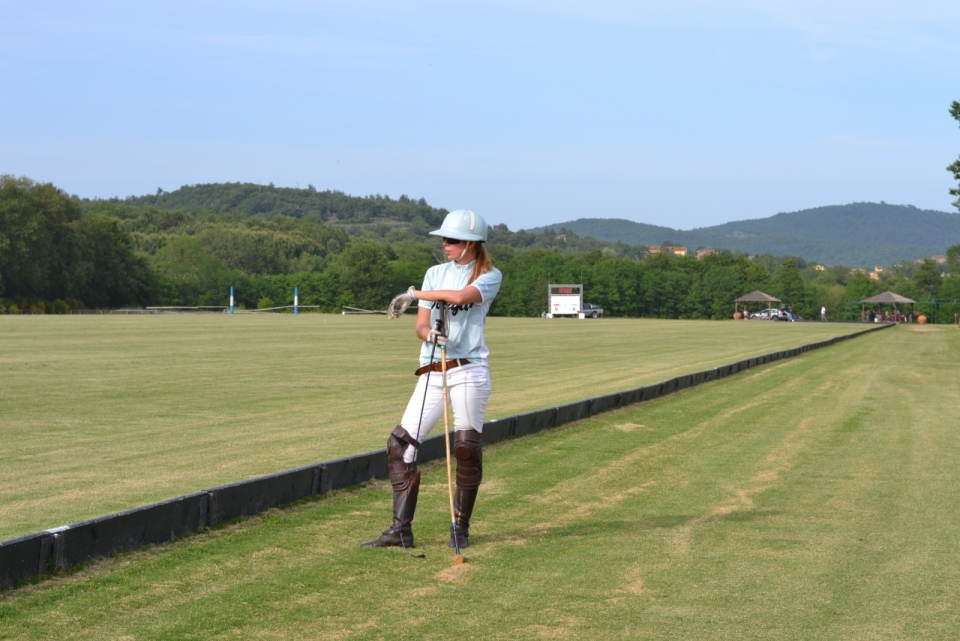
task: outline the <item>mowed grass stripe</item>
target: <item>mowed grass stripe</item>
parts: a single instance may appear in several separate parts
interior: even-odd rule
[[[0,540],[105,514],[217,485],[382,447],[387,434],[399,418],[413,388],[418,346],[411,317],[388,323],[384,318],[300,315],[138,317],[134,316],[0,317]],[[492,318],[488,328],[494,390],[487,416],[491,419],[647,384],[682,374],[862,329],[858,325],[691,322],[608,319],[585,321]]]
[[[384,482],[269,514],[156,549],[132,553],[0,597],[0,629],[7,638],[300,639],[588,638],[619,639],[861,639],[952,638],[958,629],[960,510],[953,499],[960,490],[960,449],[956,437],[960,333],[953,329],[919,332],[903,326],[537,435],[486,448],[485,474],[466,566],[454,566],[447,544],[445,468],[427,466],[415,530],[422,561],[395,550],[363,550],[357,544],[381,530],[389,513],[390,489]]]

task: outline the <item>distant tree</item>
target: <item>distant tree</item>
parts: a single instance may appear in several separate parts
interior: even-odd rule
[[[80,201],[48,183],[36,183],[28,179],[3,176],[0,180],[0,289],[6,296],[22,300],[35,299],[78,299],[88,306],[107,307],[149,303],[155,295],[157,282],[144,259],[134,254],[129,235],[120,229],[117,219],[96,214],[83,216]]]
[[[257,293],[252,291],[248,281],[242,274],[228,269],[218,257],[208,255],[197,240],[190,236],[178,236],[170,239],[153,257],[152,263],[159,276],[164,304],[171,305],[222,305],[228,296],[229,288],[234,285],[237,289],[237,297],[247,305],[255,306]]]
[[[391,289],[391,271],[389,263],[381,245],[369,240],[361,239],[352,243],[337,257],[336,266],[341,283],[353,306],[368,309],[385,309],[392,294],[396,294]]]
[[[798,313],[806,308],[806,297],[805,284],[796,262],[792,259],[788,259],[781,266],[774,278],[774,290],[784,303],[791,305]]]
[[[117,219],[101,216],[85,216],[70,225],[75,236],[72,266],[63,273],[64,286],[60,289],[83,301],[86,306],[97,308],[116,308],[134,304],[145,306],[156,300],[159,281],[144,258],[133,253],[129,235],[120,230]]]
[[[68,225],[81,217],[80,202],[49,183],[36,183],[29,179],[10,176],[0,176],[0,292],[9,297],[44,297],[50,293],[51,281],[64,272],[70,251],[72,235]]]
[[[954,277],[960,277],[960,244],[947,247],[947,270],[950,275]]]
[[[879,292],[875,291],[874,281],[870,280],[866,273],[857,271],[850,275],[847,280],[846,287],[847,301],[859,301],[872,296]]]
[[[936,262],[931,259],[924,259],[917,269],[914,276],[914,282],[918,290],[923,294],[930,297],[935,297],[939,292],[943,284],[943,280],[939,273]]]
[[[960,183],[960,158],[955,162],[946,168],[953,174],[955,179]],[[960,102],[954,100],[949,110],[952,117],[960,123]],[[950,194],[954,196],[958,196],[958,200],[952,204],[960,210],[960,184],[958,188],[950,189]]]
[[[639,284],[641,275],[641,271],[637,263],[613,256],[608,256],[598,261],[590,272],[592,276],[588,302],[599,305],[604,308],[606,314],[616,316],[640,316]]]

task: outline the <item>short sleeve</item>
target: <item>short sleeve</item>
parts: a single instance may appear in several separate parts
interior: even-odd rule
[[[436,289],[435,280],[435,268],[431,268],[426,271],[421,289],[421,291],[431,291]],[[418,300],[418,307],[427,308],[432,308],[434,303],[430,301]]]
[[[499,291],[502,280],[502,274],[498,269],[494,268],[489,271],[479,276],[471,285],[478,288],[481,294],[482,301],[486,303],[491,301],[495,298]]]

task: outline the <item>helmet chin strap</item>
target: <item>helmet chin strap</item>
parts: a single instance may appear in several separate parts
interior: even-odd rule
[[[468,242],[464,242],[464,248],[460,256],[455,260],[459,265],[459,261],[463,259],[466,253],[470,246]]]

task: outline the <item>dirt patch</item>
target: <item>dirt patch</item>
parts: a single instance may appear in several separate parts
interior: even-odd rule
[[[563,638],[569,636],[569,631],[561,627],[553,627],[542,625],[533,625],[517,630],[517,638]]]
[[[631,432],[641,430],[646,430],[650,429],[641,424],[630,423],[616,424],[615,428],[623,432]]]
[[[442,570],[435,576],[440,580],[447,582],[454,582],[460,580],[465,574],[471,570],[471,565],[467,564],[456,564]]]
[[[509,490],[508,484],[503,479],[489,479],[491,480],[484,479],[483,484],[483,494],[486,498],[497,496],[501,496],[507,494]]]
[[[933,332],[937,332],[944,331],[944,328],[931,326],[917,326],[915,327],[909,327],[907,331],[922,333]]]
[[[632,487],[616,493],[604,496],[600,496],[598,501],[579,504],[552,521],[543,522],[530,527],[526,530],[533,534],[544,534],[554,528],[582,519],[598,509],[607,509],[615,506],[632,496],[644,492],[650,487],[656,484],[653,480],[640,486]],[[549,500],[558,500],[551,496]]]
[[[628,575],[627,579],[628,583],[623,590],[618,590],[618,592],[626,592],[635,595],[640,595],[645,593],[645,586],[639,570],[634,570]]]

